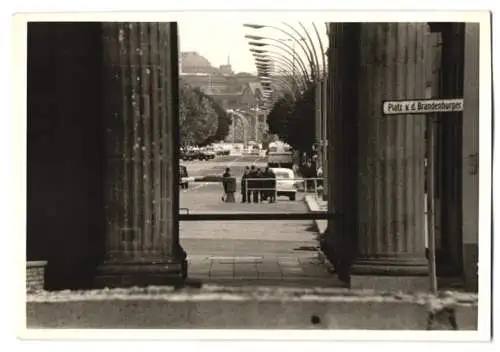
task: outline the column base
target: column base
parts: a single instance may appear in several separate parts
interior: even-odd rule
[[[183,286],[187,276],[187,261],[185,260],[176,260],[161,262],[151,262],[105,263],[97,268],[94,284],[96,288],[123,288],[132,287],[161,286]]]
[[[428,264],[425,257],[419,258],[420,257],[395,258],[387,257],[385,258],[364,258],[356,259],[350,268],[350,287],[354,289],[369,289],[387,291],[406,291],[410,292],[421,291],[428,291],[430,288],[430,282]]]

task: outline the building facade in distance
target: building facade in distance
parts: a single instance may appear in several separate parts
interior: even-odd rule
[[[181,81],[195,88],[199,88],[203,92],[216,100],[224,110],[237,110],[241,111],[243,115],[247,117],[248,124],[247,137],[253,140],[258,139],[264,129],[265,119],[261,114],[257,113],[260,118],[257,122],[257,129],[255,120],[256,112],[261,108],[262,96],[262,88],[257,76],[246,72],[235,73],[232,69],[229,58],[227,64],[221,65],[217,68],[212,66],[208,60],[197,52],[182,52],[180,56],[180,66],[181,70],[180,77]],[[244,124],[238,119],[234,125],[234,130],[231,128],[227,139],[232,141],[234,132],[236,141],[242,142]]]

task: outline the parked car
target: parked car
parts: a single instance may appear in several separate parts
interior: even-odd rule
[[[199,159],[199,152],[193,149],[183,149],[185,150],[181,150],[180,157],[181,160],[186,161],[190,161],[194,160]]]
[[[187,179],[189,177],[188,174],[187,167],[183,165],[179,165],[179,176],[180,188],[183,189],[188,189],[189,185],[189,183]]]
[[[202,150],[201,148],[198,158],[201,160],[210,160],[215,158],[216,154],[213,148],[203,148]]]
[[[302,181],[297,181],[295,173],[292,169],[284,168],[270,168],[276,176],[276,189],[277,197],[282,196],[286,196],[292,201],[296,200],[297,189]]]

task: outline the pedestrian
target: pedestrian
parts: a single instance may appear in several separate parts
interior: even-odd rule
[[[316,174],[319,179],[318,182],[318,186],[320,186],[324,187],[323,182],[323,170],[322,166],[319,166],[317,170]]]
[[[261,200],[264,201],[269,199],[270,202],[271,198],[270,200],[270,194],[271,182],[269,170],[269,167],[266,167],[264,171],[262,173],[262,178],[263,180],[261,181],[262,187]]]
[[[269,194],[268,190],[269,186],[268,172],[268,168],[267,167],[261,172],[261,176],[262,180],[261,179],[260,183],[261,193],[260,191],[261,198],[260,196],[261,201],[264,201],[268,199]]]
[[[247,179],[247,202],[251,204],[254,193],[256,185],[257,169],[256,171],[255,165],[252,165],[248,174]]]
[[[254,185],[253,198],[253,202],[255,203],[259,203],[261,200],[262,185],[262,181],[260,180],[262,177],[262,173],[260,169],[261,168],[256,168]]]
[[[248,181],[248,177],[250,170],[251,169],[247,166],[245,169],[241,179],[241,187],[242,203],[246,203],[248,198],[249,203],[250,201],[250,197],[246,196],[248,195],[248,189],[247,185]]]
[[[268,191],[269,197],[269,203],[273,203],[276,202],[276,176],[272,169],[271,168],[267,168],[268,172],[267,171],[268,175],[267,177],[271,180],[269,180],[269,186],[270,190]]]
[[[313,178],[314,177],[313,168],[311,160],[307,160],[306,165],[305,163],[304,175],[306,179],[306,192],[309,192],[313,190],[314,188],[314,181],[310,178]]]
[[[230,168],[226,168],[224,173],[222,176],[222,181],[224,192],[223,196],[222,197],[222,201],[225,201],[225,197],[227,196],[227,179],[231,177],[230,170]]]

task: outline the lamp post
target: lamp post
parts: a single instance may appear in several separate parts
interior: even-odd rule
[[[304,89],[306,88],[311,84],[307,81],[303,80],[303,77],[299,76],[295,76],[287,73],[290,67],[282,62],[273,62],[269,59],[256,59],[256,69],[257,67],[259,77],[265,77],[269,78],[274,77],[287,77],[291,81],[293,81],[295,86]],[[278,73],[275,69],[279,69]]]
[[[307,50],[310,56],[310,60],[314,62],[315,62],[315,66],[318,71],[317,77],[318,76],[320,75],[320,70],[319,63],[313,41],[312,40],[308,32],[305,28],[301,22],[299,22],[300,27],[301,26],[310,42],[311,46],[310,48],[306,40],[299,31],[289,24],[284,22],[282,22],[284,25],[291,29],[294,33],[298,35],[305,44],[307,48]]]
[[[263,82],[265,86],[273,84],[277,85],[290,91],[293,96],[298,96],[300,93],[300,89],[297,83],[292,76],[289,81],[284,78],[285,77],[279,76],[278,77],[274,76],[272,80],[270,75],[266,68],[268,66],[258,65],[257,66],[260,71],[259,76],[261,80],[261,85]]]
[[[293,54],[292,59],[292,74],[295,75],[295,64],[296,58],[295,43],[296,42],[291,39],[279,39],[280,41],[285,42],[292,42],[292,50]],[[279,57],[284,57],[281,55],[279,55]],[[305,76],[307,76],[306,74]]]
[[[252,117],[253,117],[254,121],[254,138],[255,142],[258,142],[259,133],[258,132],[260,124],[259,117],[259,112],[261,111],[258,104],[257,104],[253,107],[249,106],[249,111],[245,111],[237,110],[238,112],[242,114],[246,114]]]
[[[248,120],[243,115],[232,109],[230,109],[226,111],[231,114],[233,116],[232,123],[233,136],[232,140],[233,146],[235,143],[235,118],[233,117],[238,117],[243,124],[243,141],[245,146],[247,143],[247,131],[249,126],[248,125]]]
[[[294,77],[300,78],[301,83],[305,86],[306,86],[310,83],[307,81],[307,73],[304,75],[296,75],[294,69],[294,68],[291,64],[290,60],[285,57],[274,56],[270,56],[259,54],[254,54],[255,60],[258,63],[268,63],[275,62],[280,64],[293,72],[292,75]]]
[[[299,79],[302,77],[299,77],[291,75],[274,75],[274,77],[289,77],[291,82],[293,82],[294,87],[298,89],[298,90],[303,89],[307,87],[307,84],[306,84]],[[256,60],[256,66],[261,73],[268,73],[270,74],[272,68],[271,67],[269,62],[265,62],[259,61]],[[282,70],[282,71],[286,72],[288,68],[288,66],[283,66],[279,61],[278,65],[273,65],[276,67]]]
[[[258,136],[259,118],[258,114],[259,110],[257,103],[254,110],[255,114],[255,123],[254,127],[255,131],[255,142],[258,142]]]
[[[320,47],[321,57],[322,57],[323,71],[323,76],[326,77],[327,70],[326,60],[325,55],[326,57],[326,52],[322,41],[318,30],[315,24],[313,22],[312,24],[314,29],[316,33]]]
[[[250,50],[253,54],[254,57],[258,57],[267,58],[275,60],[279,60],[286,61],[293,69],[293,73],[295,76],[296,64],[296,57],[294,56],[291,61],[291,59],[286,56],[274,51],[259,49],[251,48]],[[308,73],[299,66],[300,72],[305,80],[309,79],[308,78]]]
[[[292,83],[294,88],[300,87],[300,82],[297,82],[296,77],[294,77],[290,75],[274,75],[272,74],[273,68],[269,65],[271,64],[267,63],[257,62],[256,66],[258,70],[258,75],[261,79],[261,81],[264,80],[271,80],[272,78],[285,80]],[[286,72],[286,69],[285,69],[279,65],[278,64],[278,68],[279,68]]]
[[[296,34],[299,35],[300,40],[290,33],[279,27],[267,25],[251,24],[244,24],[244,27],[251,28],[257,30],[265,28],[268,28],[276,30],[284,34],[290,38],[298,44],[307,57],[310,63],[312,72],[311,72],[314,77],[314,56],[302,35],[292,27],[288,25],[291,29],[293,29]],[[304,43],[306,43],[306,48],[304,47]]]
[[[251,35],[246,35],[245,38],[253,40],[249,42],[249,45],[255,47],[260,47],[260,48],[268,46],[274,47],[284,51],[293,58],[295,58],[303,71],[307,72],[306,66],[304,62],[298,54],[294,53],[295,49],[290,46],[283,41],[278,39],[272,38],[263,37]],[[315,79],[315,75],[314,62],[309,60],[309,65],[311,69],[311,80],[314,81]],[[277,45],[272,43],[262,42],[264,40],[268,40],[279,44],[281,45]]]

